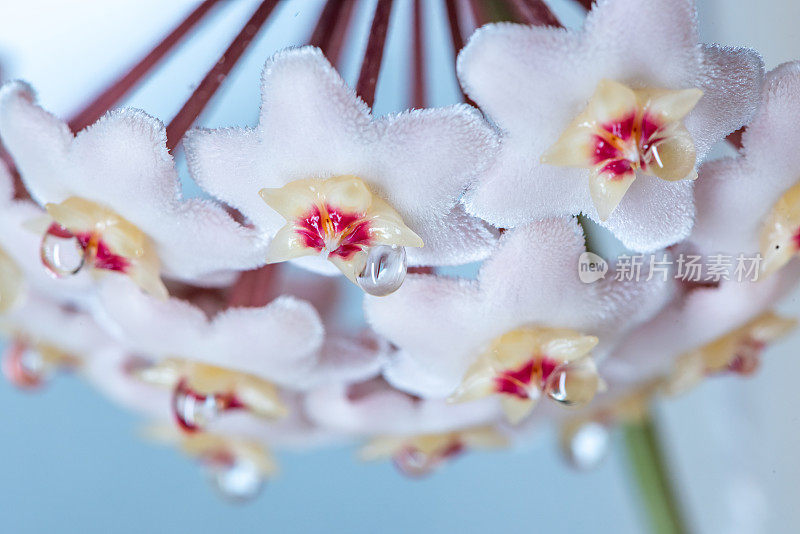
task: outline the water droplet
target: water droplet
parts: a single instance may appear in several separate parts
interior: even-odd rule
[[[181,380],[177,385],[173,394],[172,401],[172,407],[173,413],[178,423],[182,429],[191,432],[199,430],[206,426],[207,423],[216,417],[223,408],[221,401],[216,395],[201,395],[192,390],[188,385],[185,380]]]
[[[609,450],[610,438],[609,428],[599,422],[589,421],[570,429],[562,438],[562,452],[568,463],[573,467],[580,470],[590,470],[596,468],[606,456]]]
[[[411,478],[418,478],[426,476],[430,474],[440,466],[442,462],[442,458],[435,456],[428,455],[413,447],[405,447],[391,458],[393,463],[400,473]]]
[[[40,352],[26,343],[16,341],[9,347],[3,357],[2,370],[7,379],[14,385],[22,389],[32,389],[40,386],[52,375],[52,369],[47,365],[43,356]]]
[[[759,368],[761,363],[761,354],[765,347],[765,343],[751,339],[747,339],[740,343],[738,349],[733,358],[728,365],[728,369],[733,372],[745,376],[753,375]]]
[[[598,391],[600,384],[600,380],[593,361],[587,358],[563,363],[554,369],[548,377],[544,389],[547,395],[552,399],[566,406],[582,406],[590,402]]]
[[[226,464],[212,464],[209,468],[210,480],[212,485],[222,496],[231,501],[241,503],[250,501],[259,495],[265,484],[265,479],[256,464],[246,459],[238,459]]]
[[[357,278],[358,284],[366,293],[375,296],[383,296],[393,293],[401,286],[405,278],[407,271],[406,253],[404,247],[381,245],[370,247],[364,267]]]
[[[41,261],[50,273],[57,278],[61,278],[77,274],[85,264],[85,251],[78,238],[67,231],[55,233],[49,229],[44,235],[40,247],[40,253]]]

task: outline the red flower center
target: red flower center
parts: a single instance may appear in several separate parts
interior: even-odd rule
[[[495,379],[495,386],[497,393],[505,394],[515,396],[522,399],[526,399],[530,398],[530,386],[535,383],[540,387],[544,387],[548,377],[561,362],[542,356],[538,356],[533,358],[518,368],[505,371],[499,374]]]
[[[601,126],[594,136],[594,144],[593,163],[601,168],[601,172],[610,175],[612,179],[618,179],[636,169],[646,170],[655,156],[654,147],[665,138],[659,135],[661,127],[655,118],[646,113],[640,115],[634,112],[616,121],[609,122]]]
[[[48,229],[47,233],[56,237],[67,239],[76,239],[83,252],[85,262],[97,269],[102,269],[125,273],[129,268],[131,263],[129,259],[117,254],[113,253],[97,232],[82,232],[74,233],[57,223],[53,222]]]
[[[305,246],[321,252],[326,250],[329,254],[338,256],[345,260],[349,259],[355,254],[371,244],[369,221],[363,218],[365,214],[355,213],[348,213],[329,205],[323,206],[314,206],[307,215],[300,217],[296,223],[297,232],[301,235]]]
[[[210,395],[198,393],[189,386],[187,380],[183,379],[176,385],[172,399],[172,408],[173,414],[180,428],[187,432],[194,432],[199,430],[208,419],[221,412],[245,408],[244,404],[231,392],[219,393]]]

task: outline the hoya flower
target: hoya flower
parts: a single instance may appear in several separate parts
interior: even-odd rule
[[[746,376],[755,372],[759,368],[762,351],[773,342],[785,336],[797,327],[797,320],[779,316],[770,310],[743,325],[703,345],[680,355],[666,385],[669,392],[676,393],[684,391],[695,385],[708,375],[731,372]]]
[[[630,249],[648,252],[678,242],[690,233],[694,216],[692,192],[695,164],[703,160],[712,145],[747,122],[757,107],[763,68],[759,54],[748,49],[700,45],[693,0],[599,0],[588,15],[583,28],[578,31],[510,24],[490,24],[478,30],[458,58],[458,72],[464,90],[503,132],[501,149],[496,165],[464,199],[468,211],[498,226],[513,227],[546,217],[583,213],[608,228]]]
[[[165,127],[161,122],[137,110],[124,109],[111,112],[83,131],[73,136],[66,124],[37,105],[31,88],[19,82],[11,82],[0,89],[0,136],[14,159],[31,197],[46,209],[48,216],[40,225],[42,261],[55,277],[66,277],[84,269],[96,273],[123,273],[151,294],[163,297],[167,294],[159,275],[192,281],[235,268],[253,268],[263,263],[263,241],[241,227],[220,207],[206,200],[183,199],[173,160],[166,147]]]
[[[308,414],[319,426],[349,435],[370,437],[359,455],[365,461],[390,459],[402,473],[411,476],[419,476],[431,473],[444,463],[468,451],[504,447],[508,445],[508,438],[492,426],[500,416],[497,404],[491,398],[473,403],[451,405],[440,399],[419,399],[392,388],[381,379],[349,386],[335,385],[315,389],[308,393],[305,401]]]
[[[13,199],[13,183],[4,166],[0,163],[0,315],[14,305],[22,305],[28,293],[33,292],[39,295],[47,295],[48,299],[62,304],[83,305],[89,298],[92,281],[87,273],[80,273],[68,279],[56,280],[42,267],[40,251],[41,237],[27,230],[26,225],[31,221],[42,217],[43,211],[33,202]]]
[[[209,319],[199,308],[179,299],[159,300],[142,293],[124,280],[108,280],[101,289],[101,299],[108,318],[125,346],[151,360],[152,364],[140,368],[137,374],[141,379],[173,390],[173,410],[179,424],[187,430],[197,430],[220,413],[238,409],[267,418],[284,417],[288,412],[280,397],[278,386],[297,391],[328,382],[361,380],[376,375],[382,364],[383,347],[373,341],[327,336],[317,312],[307,303],[288,296],[280,297],[262,308],[232,308]]]
[[[756,117],[743,134],[741,153],[735,157],[712,161],[702,166],[696,194],[699,209],[696,226],[690,240],[695,247],[706,254],[746,255],[751,257],[760,252],[762,258],[761,269],[763,274],[770,274],[786,264],[800,248],[800,158],[795,147],[800,141],[795,118],[800,114],[800,62],[783,64],[768,74],[763,90],[762,105]]]
[[[277,421],[266,421],[242,412],[212,421],[203,432],[182,432],[170,423],[169,392],[142,380],[137,374],[147,363],[139,357],[132,356],[118,345],[98,352],[85,367],[84,373],[87,379],[104,394],[127,409],[145,415],[150,421],[143,434],[146,439],[171,446],[195,461],[206,471],[211,483],[223,496],[239,501],[255,497],[269,479],[276,475],[278,467],[271,451],[276,448],[302,449],[331,443],[336,436],[311,424],[303,413],[301,399],[284,391],[282,398],[292,412],[289,416]]]
[[[757,365],[758,358],[769,342],[783,335],[793,326],[793,322],[768,313],[780,298],[784,296],[795,286],[800,275],[800,266],[794,264],[765,280],[740,282],[733,280],[724,281],[717,287],[696,287],[677,297],[655,317],[632,332],[614,351],[601,367],[602,374],[610,382],[621,387],[653,380],[665,380],[665,388],[677,391],[684,390],[707,374],[726,372],[745,374]]]
[[[483,266],[476,280],[453,279],[428,275],[411,275],[400,291],[384,299],[367,298],[366,316],[375,329],[399,348],[384,375],[396,387],[424,397],[466,401],[489,395],[499,395],[508,419],[518,422],[531,410],[543,393],[562,404],[586,403],[601,386],[592,358],[602,358],[626,330],[653,315],[664,304],[672,286],[661,277],[617,281],[612,276],[587,284],[579,281],[579,258],[585,251],[583,231],[573,218],[557,218],[536,222],[505,234],[497,251]]]
[[[266,62],[262,82],[262,103],[258,127],[251,129],[194,130],[185,141],[191,175],[210,194],[241,211],[271,243],[266,258],[269,262],[292,260],[302,266],[328,275],[340,271],[352,280],[371,276],[365,267],[369,254],[391,254],[391,265],[401,271],[394,282],[402,282],[404,250],[410,265],[452,265],[478,260],[486,256],[496,240],[496,232],[481,221],[467,215],[457,203],[464,192],[488,166],[495,152],[496,136],[475,110],[463,104],[441,109],[414,110],[377,119],[316,48],[307,47],[280,52]]]
[[[31,294],[26,297],[23,303],[0,316],[0,333],[8,342],[2,363],[3,373],[13,384],[22,388],[40,387],[60,371],[80,371],[97,351],[112,344],[112,340],[95,322],[90,315],[62,306],[56,302]]]

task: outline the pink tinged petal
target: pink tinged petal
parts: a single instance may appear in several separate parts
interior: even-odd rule
[[[794,224],[785,219],[781,224],[782,230],[777,231],[775,209],[784,195],[788,195],[797,182],[800,159],[796,146],[800,142],[796,118],[800,112],[800,63],[794,62],[779,66],[768,74],[763,90],[762,108],[742,136],[743,148],[738,157],[708,162],[701,167],[701,178],[697,185],[698,219],[696,228],[691,238],[695,247],[706,254],[717,253],[752,255],[760,251],[763,255],[790,250]],[[763,238],[768,226],[775,232],[772,240]],[[788,214],[786,203],[781,211]]]
[[[705,160],[712,146],[725,136],[750,123],[759,108],[764,77],[764,67],[763,60],[758,52],[752,49],[714,45],[701,45],[702,57],[702,66],[696,81],[689,84],[702,90],[704,94],[694,109],[685,119],[685,124],[694,140],[699,162]]]
[[[0,87],[0,135],[6,148],[11,154],[27,189],[33,198],[41,205],[55,199],[64,200],[70,193],[69,188],[60,178],[65,158],[73,137],[67,125],[37,105],[35,93],[31,87],[22,82],[10,82]]]
[[[446,432],[496,422],[500,415],[498,404],[490,399],[460,404],[449,404],[440,399],[430,400],[415,398],[390,387],[381,380],[348,387],[341,385],[325,385],[309,392],[306,397],[306,408],[311,419],[322,426],[343,432],[361,435],[391,434],[396,435],[408,435]]]
[[[101,290],[101,299],[109,320],[116,324],[127,345],[139,352],[158,359],[177,355],[204,363],[252,375],[292,389],[302,389],[312,379],[318,379],[318,367],[321,363],[321,351],[325,338],[325,330],[318,315],[312,306],[305,302],[288,296],[283,296],[260,308],[232,308],[209,320],[199,308],[177,299],[162,301],[150,298],[124,280],[109,279],[104,281]]]

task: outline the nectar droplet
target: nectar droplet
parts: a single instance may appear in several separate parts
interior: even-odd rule
[[[83,267],[85,263],[85,251],[78,238],[64,228],[52,226],[43,236],[40,247],[40,254],[41,260],[46,269],[56,278],[63,278],[77,274]]]
[[[600,386],[600,380],[593,361],[589,359],[583,358],[576,361],[565,362],[556,367],[548,377],[544,389],[545,393],[552,399],[566,406],[578,407],[588,404],[594,397]]]
[[[44,384],[50,377],[53,371],[47,364],[42,354],[37,350],[26,343],[18,341],[12,344],[5,352],[2,363],[2,370],[9,382],[21,389],[34,389]]]
[[[201,430],[224,409],[221,402],[216,395],[201,395],[192,390],[183,379],[176,386],[172,399],[172,410],[177,422],[182,429],[189,432]]]
[[[563,436],[561,445],[562,453],[569,465],[578,470],[590,470],[596,468],[608,454],[610,440],[610,432],[606,426],[596,421],[589,421],[572,428]]]
[[[412,447],[407,447],[396,453],[392,458],[392,461],[397,470],[402,474],[410,478],[420,478],[431,474],[442,463],[442,459],[430,456]]]
[[[240,503],[251,501],[261,493],[265,484],[265,479],[256,464],[246,459],[238,459],[229,463],[213,465],[209,467],[210,482],[215,489],[226,499],[233,502]]]
[[[399,289],[405,278],[407,271],[407,264],[405,248],[396,246],[378,245],[369,249],[364,267],[357,277],[358,285],[367,293],[374,296],[386,296]]]

